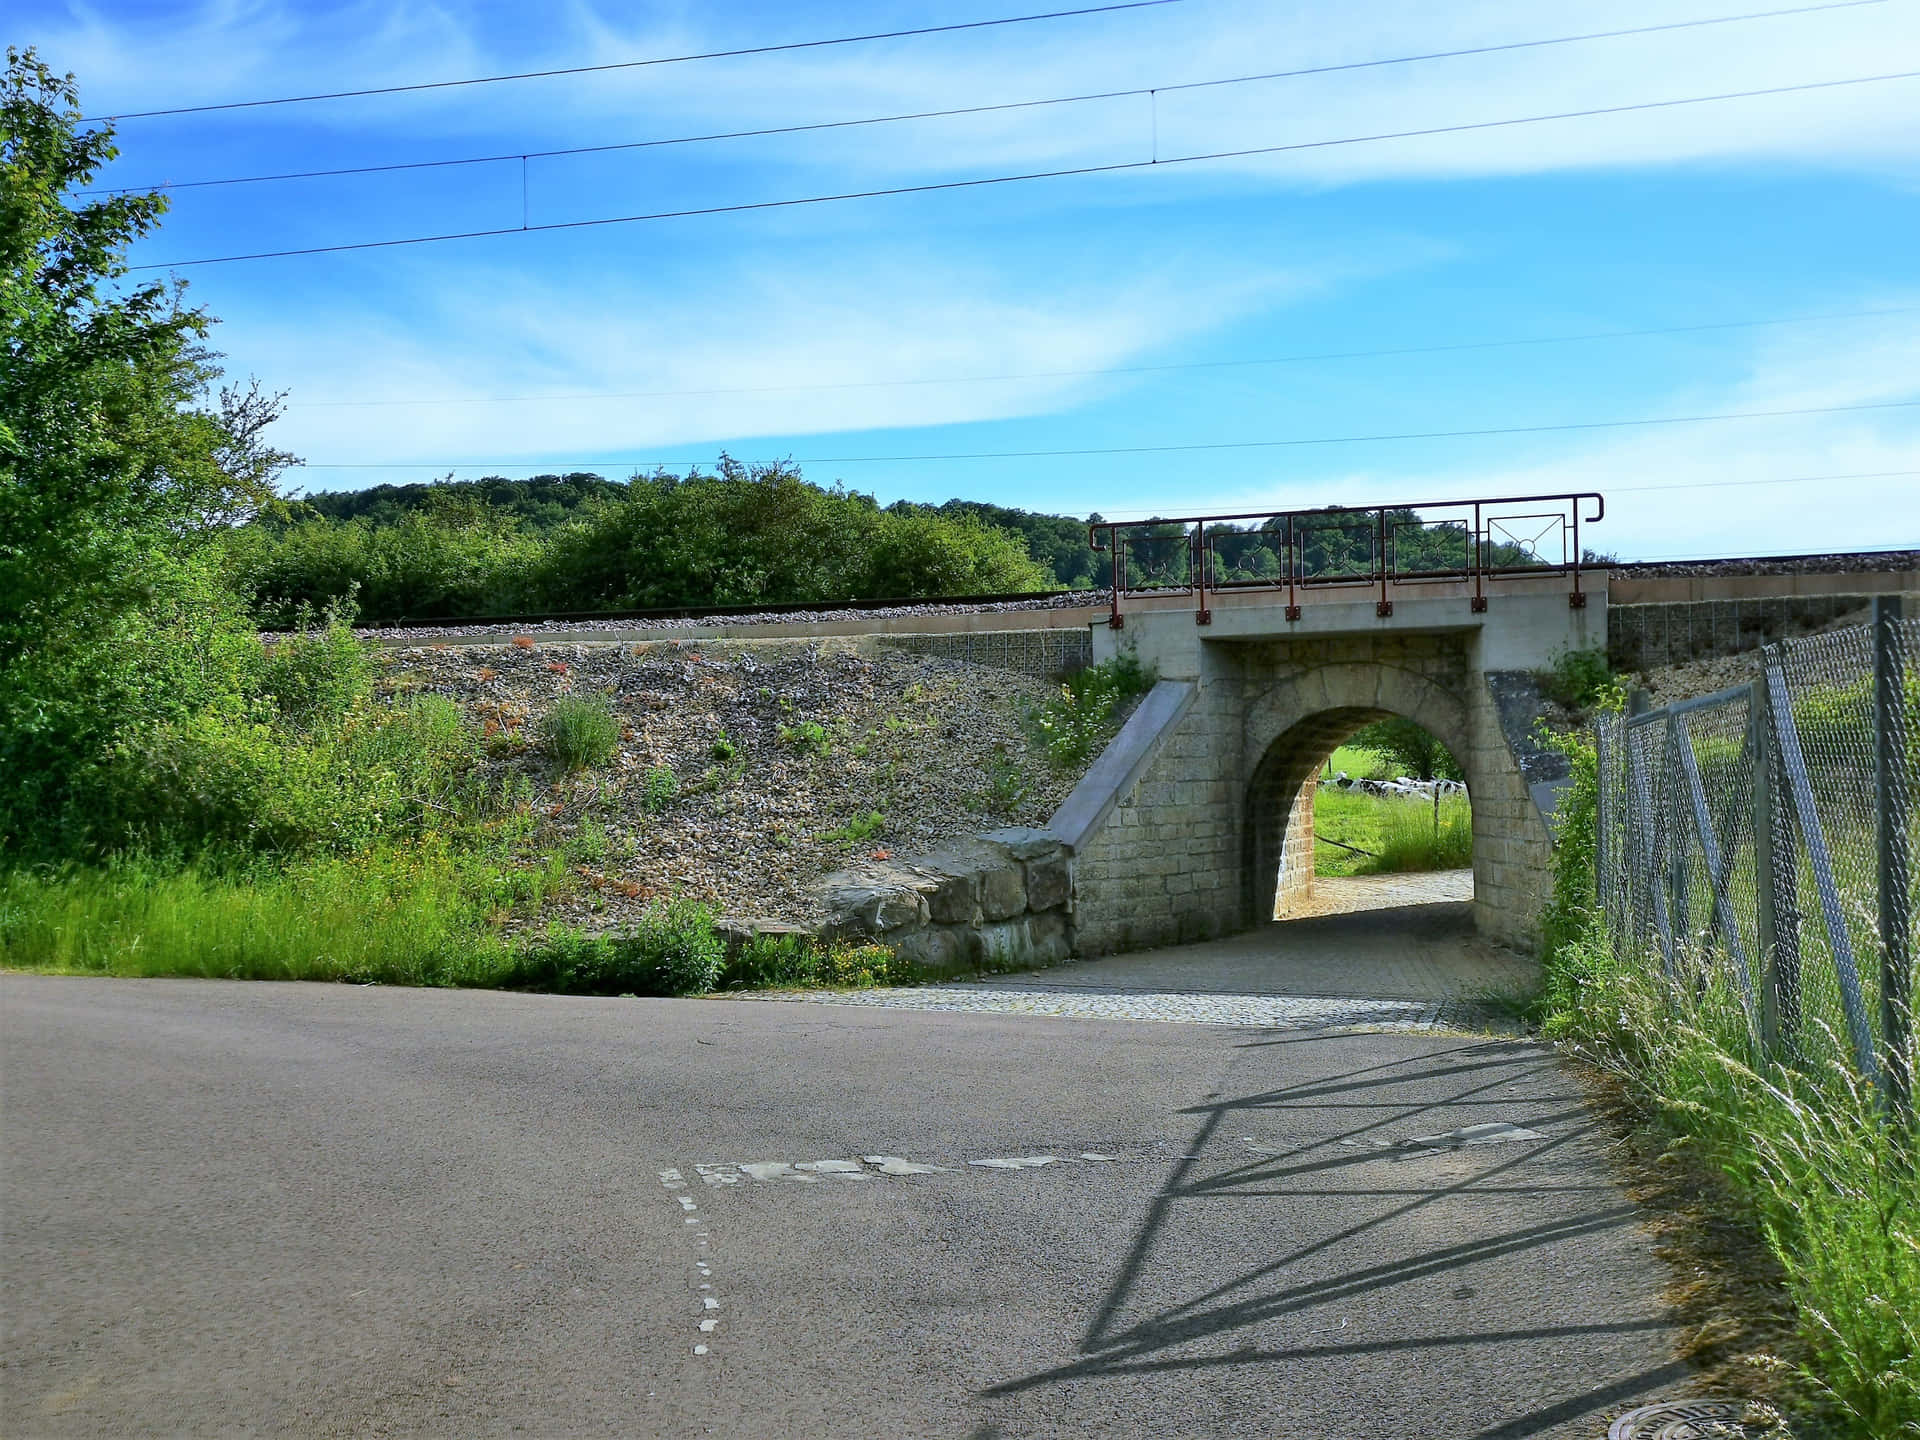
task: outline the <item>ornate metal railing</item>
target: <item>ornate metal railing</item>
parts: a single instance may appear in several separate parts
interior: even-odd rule
[[[1165,518],[1128,522],[1098,522],[1088,527],[1091,548],[1111,554],[1113,628],[1123,627],[1125,599],[1181,593],[1194,597],[1196,623],[1212,623],[1211,596],[1248,591],[1285,592],[1287,620],[1300,619],[1302,596],[1330,589],[1376,588],[1378,615],[1393,614],[1392,586],[1471,580],[1471,611],[1488,609],[1487,582],[1564,573],[1570,578],[1569,604],[1583,608],[1581,527],[1604,519],[1604,499],[1596,492]]]

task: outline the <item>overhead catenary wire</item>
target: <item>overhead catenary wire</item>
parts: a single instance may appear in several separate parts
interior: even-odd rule
[[[1920,306],[1897,306],[1864,310],[1607,331],[1358,350],[1328,351],[1238,359],[1090,368],[1043,370],[976,375],[646,391],[570,392],[505,396],[350,399],[289,402],[288,409],[417,407],[683,398],[998,383],[1043,379],[1086,378],[1232,369],[1345,360],[1405,357],[1575,343],[1657,337],[1842,320],[1880,318],[1914,313]]]
[[[1920,408],[1920,399],[1823,406],[1795,407],[1595,421],[1561,422],[1531,425],[1252,440],[1033,450],[874,455],[788,457],[796,463],[819,465],[887,463],[891,464],[1020,459],[1080,458],[1292,448],[1581,432]],[[529,468],[560,465],[579,466],[698,465],[703,461],[614,458],[559,458],[536,462],[477,460],[401,462],[320,462],[305,464],[306,469],[416,469]]]
[[[318,169],[95,189],[77,192],[82,195],[144,193],[460,167],[546,159],[779,136],[1061,106],[1283,80],[1366,69],[1573,44],[1885,4],[1888,0],[1833,0],[1822,4],[1779,10],[1749,12],[1627,28],[1176,83],[846,119],[632,141],[418,161]],[[1153,153],[1157,156],[1157,104]]]
[[[536,79],[592,74],[841,46],[896,39],[971,31],[1029,23],[1170,6],[1186,0],[1119,0],[1113,3],[1015,16],[807,40],[541,70],[325,92],[189,105],[88,117],[82,123],[166,117],[461,88]],[[1885,0],[1852,0],[1858,4],[1881,3]]]
[[[1788,486],[1849,481],[1903,478],[1920,476],[1920,469],[1897,469],[1881,471],[1855,472],[1719,481],[1687,481],[1629,486],[1604,485],[1604,495],[1608,498],[1626,494],[1680,492],[1761,486]],[[1141,510],[1102,511],[1104,519],[1124,523],[1144,522],[1155,519],[1165,511]],[[1193,502],[1193,509],[1244,510],[1252,502],[1237,499],[1215,503]],[[1410,501],[1412,508],[1426,506],[1441,507],[1454,502],[1450,490],[1447,495],[1428,501]],[[1482,498],[1491,503],[1499,503],[1511,497],[1491,495]],[[1299,510],[1302,506],[1290,505],[1287,509]]]
[[[1223,150],[1167,158],[1130,161],[762,201],[753,201],[569,221],[514,226],[146,263],[127,267],[132,271],[177,269],[238,262],[389,249],[461,240],[580,230],[619,225],[796,208],[811,205],[957,191],[1028,182],[1144,170],[1162,170],[1181,165],[1284,154],[1325,148],[1482,131],[1519,126],[1915,79],[1920,71],[1904,71],[1720,93],[1364,135]]]

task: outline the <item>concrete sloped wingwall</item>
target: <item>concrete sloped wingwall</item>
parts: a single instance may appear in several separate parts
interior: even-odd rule
[[[1513,686],[1506,685],[1507,722],[1503,729],[1500,676],[1480,670],[1472,631],[1434,634],[1375,634],[1207,643],[1201,675],[1159,683],[1049,825],[1074,857],[1073,935],[1076,953],[1092,955],[1195,940],[1240,930],[1281,914],[1311,891],[1314,779],[1329,753],[1359,726],[1387,715],[1410,717],[1446,743],[1466,772],[1474,813],[1475,919],[1481,932],[1506,944],[1531,945],[1550,882],[1551,836],[1514,742]]]

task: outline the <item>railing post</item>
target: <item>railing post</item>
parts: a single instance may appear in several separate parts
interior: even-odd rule
[[[1912,1020],[1912,972],[1910,899],[1911,865],[1909,833],[1912,805],[1908,767],[1900,598],[1882,595],[1873,601],[1872,634],[1874,661],[1875,769],[1880,942],[1882,955],[1881,990],[1883,1061],[1887,1097],[1894,1115],[1910,1126],[1913,1118],[1912,1076],[1909,1067]]]
[[[1196,522],[1192,544],[1193,548],[1190,563],[1193,568],[1196,602],[1195,623],[1204,626],[1210,624],[1212,618],[1207,599],[1207,566],[1208,556],[1206,532],[1206,521]]]

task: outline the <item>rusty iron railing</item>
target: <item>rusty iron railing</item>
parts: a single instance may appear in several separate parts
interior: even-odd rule
[[[1163,518],[1095,523],[1088,528],[1091,548],[1111,554],[1112,593],[1110,627],[1124,627],[1123,600],[1154,595],[1192,595],[1198,625],[1212,623],[1211,595],[1248,591],[1285,592],[1287,620],[1300,619],[1302,595],[1337,588],[1377,587],[1376,613],[1383,618],[1394,613],[1390,586],[1471,580],[1470,610],[1488,610],[1488,582],[1560,574],[1570,576],[1569,604],[1583,609],[1581,527],[1604,519],[1604,497],[1592,491],[1563,494]]]

